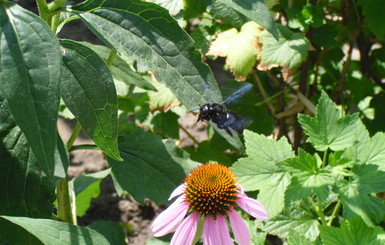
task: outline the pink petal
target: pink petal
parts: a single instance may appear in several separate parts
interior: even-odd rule
[[[203,234],[202,236],[204,245],[233,245],[233,243],[230,236],[224,216],[218,216],[216,221],[212,216],[207,216],[205,219],[203,230]]]
[[[184,196],[180,196],[179,198],[158,216],[154,221],[151,227],[155,237],[163,236],[175,230],[175,229],[182,221],[186,214],[188,210],[188,205],[184,200]]]
[[[240,208],[241,207],[244,210],[249,214],[254,217],[260,220],[266,220],[269,218],[268,217],[266,209],[261,203],[254,199],[248,197],[246,194],[242,193],[236,196],[238,196],[238,200],[237,198],[236,202]]]
[[[178,245],[183,244],[190,245],[192,244],[195,237],[196,232],[200,216],[199,217],[199,213],[195,212],[194,212],[185,219],[183,221],[177,229],[170,243],[170,245]]]
[[[185,184],[182,184],[178,186],[171,194],[168,200],[170,200],[175,197],[179,195],[183,194],[183,193],[185,189]]]
[[[238,213],[232,208],[231,209],[229,213],[228,212],[229,216],[230,222],[234,236],[239,245],[249,245],[250,243],[250,235],[247,227],[244,221]]]

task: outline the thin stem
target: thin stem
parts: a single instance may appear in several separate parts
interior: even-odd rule
[[[196,244],[198,242],[202,235],[204,222],[204,217],[200,216],[198,223],[198,225],[196,233],[192,244]]]
[[[53,16],[51,19],[51,29],[54,34],[58,33],[57,32],[58,24],[59,26],[60,13],[58,13],[54,15]]]
[[[84,145],[80,145],[72,146],[70,149],[70,151],[81,150],[100,150],[96,145],[90,144],[82,144]]]
[[[337,206],[335,206],[329,221],[328,221],[327,225],[330,226],[331,226],[334,219],[339,211],[339,210],[341,206],[341,201],[338,201],[336,205]]]
[[[68,179],[67,177],[62,180],[57,181],[57,191],[58,211],[58,216],[59,220],[72,224],[76,224],[76,220],[75,222],[73,215],[72,217],[71,204],[71,202],[69,192],[69,187]]]
[[[48,12],[48,8],[46,0],[36,0],[37,5],[40,17],[46,22],[50,25],[50,18]]]
[[[283,90],[279,91],[279,92],[264,100],[255,104],[256,107],[260,106],[267,103],[267,102],[271,101],[283,93],[287,92],[287,90]]]
[[[322,163],[321,168],[324,168],[326,165],[328,153],[328,148],[327,148],[324,153],[323,159]]]
[[[260,91],[265,101],[266,100],[269,98],[269,97],[263,86],[259,77],[256,72],[257,71],[253,71],[253,75],[257,83],[258,88]],[[268,101],[267,100],[267,104],[272,113],[275,114],[275,109],[273,105]]]
[[[184,132],[185,132],[188,137],[195,143],[193,144],[199,145],[199,143],[195,138],[195,137],[188,132],[181,124],[178,124],[179,128]]]
[[[322,206],[318,198],[317,199],[318,205],[316,205],[316,204],[310,196],[308,199],[311,204],[313,208],[316,212],[320,218],[321,219],[321,223],[324,225],[326,225],[326,222],[325,217],[322,210]]]
[[[67,142],[66,146],[67,150],[70,150],[72,147],[74,143],[82,128],[79,122],[78,121],[68,141]]]
[[[48,4],[48,11],[51,12],[55,11],[60,8],[62,8],[60,7],[68,1],[66,0],[56,0]]]
[[[112,64],[114,60],[117,55],[117,51],[115,50],[111,50],[106,62],[106,63],[109,68]]]

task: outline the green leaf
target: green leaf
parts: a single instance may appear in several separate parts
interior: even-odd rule
[[[365,137],[361,141],[355,141],[359,143],[347,149],[343,156],[352,159],[357,164],[373,164],[378,166],[379,170],[385,171],[385,147],[383,143],[385,139],[385,135],[383,132],[379,132],[370,138],[366,130]]]
[[[23,237],[28,233],[34,235],[34,241],[38,240],[42,243],[31,243],[34,244],[44,244],[67,245],[74,244],[75,240],[77,244],[109,244],[107,240],[102,235],[91,229],[53,220],[41,219],[35,219],[24,217],[4,216],[0,216],[0,236],[13,244],[14,240],[19,236]],[[22,232],[17,232],[12,228],[16,226],[23,228]],[[29,240],[25,240],[22,244],[26,244]]]
[[[78,120],[84,130],[87,134],[106,155],[121,161],[118,150],[117,137],[118,132],[117,125],[117,99],[116,92],[112,78],[107,66],[104,62],[97,54],[87,47],[73,41],[67,40],[63,40],[59,43],[64,47],[63,56],[64,65],[61,86],[62,98],[68,107]]]
[[[156,82],[154,84],[157,91],[149,91],[148,93],[150,100],[150,108],[152,112],[156,111],[157,110],[163,111],[167,111],[172,107],[179,105],[180,103],[170,90],[163,84]]]
[[[114,59],[111,66],[109,68],[116,84],[117,81],[124,83],[128,85],[134,85],[147,90],[156,90],[154,86],[141,75],[136,72],[132,67],[135,62],[133,60],[119,53],[118,53]],[[87,42],[79,42],[88,47],[98,54],[103,60],[107,61],[112,49],[105,46],[92,44]]]
[[[206,65],[202,63],[200,55],[193,47],[192,39],[180,28],[175,20],[170,16],[166,10],[154,4],[146,2],[110,0],[104,3],[102,7],[91,12],[87,13],[78,13],[80,17],[85,23],[103,42],[117,50],[118,52],[134,59],[138,62],[138,66],[139,70],[149,70],[153,72],[158,81],[164,83],[187,108],[191,110],[197,108],[205,103],[219,103],[223,101],[219,90],[212,73]]]
[[[174,16],[178,14],[184,7],[184,1],[182,0],[149,0],[159,5],[168,10],[171,16]]]
[[[293,230],[290,231],[288,236],[287,245],[312,245],[313,243],[307,238],[297,231],[293,229]]]
[[[259,41],[262,45],[260,56],[261,61],[257,68],[264,70],[269,69],[273,67],[280,66],[287,68],[291,70],[299,67],[302,62],[306,59],[308,53],[309,43],[307,39],[303,34],[299,33],[292,33],[288,28],[284,26],[278,25],[279,41],[276,40],[275,37],[266,31],[261,32],[259,36]]]
[[[205,103],[221,103],[223,100],[214,77],[207,65],[201,62],[201,55],[194,47],[193,41],[169,14],[166,10],[152,3],[136,1],[129,1],[111,0],[104,3],[102,7],[91,12],[87,13],[78,13],[80,17],[96,36],[109,46],[121,53],[136,60],[139,72],[144,70],[153,72],[157,80],[166,85],[180,101],[190,110],[195,110]],[[237,134],[234,133],[234,137],[229,136],[225,131],[214,127],[220,134],[238,150],[242,152],[242,144]]]
[[[179,127],[178,120],[179,116],[174,113],[170,111],[163,113],[156,113],[152,119],[151,122],[153,125],[153,132],[157,134],[163,135],[168,138],[179,139]]]
[[[126,245],[125,239],[126,237],[122,226],[117,222],[106,220],[99,220],[90,224],[88,227],[89,228],[96,231],[104,236],[108,241],[110,245]]]
[[[271,15],[263,0],[216,0],[220,3],[226,5],[228,9],[232,9],[248,18],[250,20],[255,22],[267,30],[277,41],[280,38],[274,20]]]
[[[316,158],[307,153],[301,149],[299,149],[298,157],[292,158],[284,161],[284,163],[288,165],[295,170],[290,184],[285,194],[285,198],[286,206],[289,206],[290,201],[296,201],[310,196],[313,194],[317,195],[321,201],[325,201],[329,195],[330,191],[329,190],[334,183],[334,180],[331,172],[322,169],[318,169],[317,162]]]
[[[2,94],[0,90],[0,132],[4,130],[9,129],[13,126],[14,126],[15,122],[9,107],[8,102]]]
[[[76,5],[72,6],[71,5],[71,9],[75,10],[84,11],[89,11],[93,9],[97,8],[101,6],[105,0],[86,0]]]
[[[265,245],[267,233],[262,231],[259,229],[260,225],[258,220],[246,220],[245,222],[247,226],[250,233],[250,236],[251,244],[256,245]]]
[[[378,39],[383,40],[384,40],[385,30],[385,14],[384,16],[385,10],[385,5],[384,5],[382,0],[374,0],[366,1],[360,0],[359,3],[362,7],[362,11],[365,18],[368,26],[371,31],[375,34]]]
[[[152,200],[159,205],[167,203],[167,199],[174,189],[181,184],[186,175],[193,168],[197,166],[197,163],[190,160],[187,153],[176,147],[174,141],[162,141],[160,136],[137,130],[123,136],[120,141],[119,148],[124,162],[119,162],[110,158],[109,157],[108,161],[112,169],[112,175],[119,194],[125,191],[134,197],[138,202],[142,203],[147,198]]]
[[[38,163],[36,158],[32,152],[25,136],[17,126],[9,131],[3,131],[0,135],[1,139],[0,146],[0,167],[3,171],[0,172],[0,214],[46,218],[50,218],[53,210],[52,204],[55,199],[55,184],[50,179],[46,177]]]
[[[0,46],[1,59],[0,64],[0,89],[3,95],[7,100],[13,116],[17,124],[25,134],[43,170],[49,178],[53,178],[54,170],[54,154],[56,146],[56,126],[59,102],[59,85],[61,73],[61,60],[60,47],[58,41],[46,23],[34,14],[26,10],[11,2],[5,2],[0,5],[0,33],[1,37]]]
[[[247,158],[242,158],[235,163],[232,168],[238,179],[240,184],[248,191],[255,190],[261,190],[258,196],[258,200],[267,208],[269,217],[273,217],[282,211],[284,204],[284,199],[285,191],[290,182],[290,174],[283,169],[279,168],[277,164],[278,163],[294,156],[294,152],[292,150],[290,145],[284,137],[277,141],[269,139],[264,136],[245,130],[244,134],[245,138],[246,150]]]
[[[382,227],[377,226],[370,228],[364,223],[361,217],[357,217],[346,221],[342,223],[340,228],[327,226],[320,226],[320,234],[324,245],[347,245],[345,244],[354,245],[370,244],[373,245],[380,245],[385,243],[384,237],[385,233]]]
[[[100,192],[100,181],[104,178],[109,174],[111,170],[107,169],[102,171],[90,174],[81,175],[71,180],[70,183],[73,187],[74,192],[76,196],[76,215],[80,217],[84,215],[89,208],[91,204],[91,200],[99,196]]]
[[[347,219],[357,216],[361,216],[367,225],[372,226],[382,220],[382,216],[385,211],[385,204],[381,199],[368,195],[368,194],[385,191],[385,187],[383,184],[385,181],[385,172],[379,171],[377,165],[357,165],[352,168],[352,177],[348,180],[343,179],[338,181],[334,191],[339,194],[339,198],[343,205],[343,216]]]
[[[301,234],[306,238],[311,239],[309,240],[314,241],[318,238],[319,232],[319,223],[317,219],[313,218],[311,214],[304,211],[292,211],[287,214],[280,215],[272,219],[269,219],[265,224],[262,229],[270,234],[279,236],[281,238],[288,238],[290,232],[294,230]]]
[[[334,103],[330,100],[325,92],[322,93],[316,108],[316,113],[315,117],[312,117],[301,114],[298,115],[298,120],[305,132],[310,137],[306,140],[311,143],[318,151],[324,151],[329,148],[334,151],[342,150],[353,145],[355,139],[357,134],[356,129],[359,119],[357,114],[346,116],[342,116],[340,111]]]

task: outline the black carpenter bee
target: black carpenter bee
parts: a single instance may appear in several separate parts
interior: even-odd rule
[[[202,121],[211,121],[216,124],[218,128],[223,129],[231,136],[234,136],[229,128],[234,130],[240,134],[243,132],[244,126],[243,120],[235,113],[227,109],[224,105],[216,103],[206,104],[200,107],[199,114],[197,122]]]
[[[224,129],[230,136],[234,136],[230,129],[232,129],[238,133],[241,134],[246,126],[245,118],[241,117],[236,113],[226,108],[224,104],[228,104],[233,101],[239,102],[248,95],[250,95],[253,87],[251,84],[247,83],[240,84],[235,82],[235,90],[224,102],[220,103],[211,103],[205,104],[199,108],[199,114],[197,122],[202,121],[211,121],[216,124],[217,128]]]

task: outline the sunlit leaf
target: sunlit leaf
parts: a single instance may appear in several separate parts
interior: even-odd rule
[[[12,244],[16,244],[19,239],[26,239],[26,237],[30,236],[34,239],[32,243],[28,240],[24,240],[23,244],[48,244],[69,245],[74,244],[74,240],[78,244],[109,244],[107,240],[99,233],[91,229],[53,220],[43,219],[34,219],[25,217],[5,216],[0,216],[0,236]],[[15,230],[14,227],[23,228],[19,230]]]
[[[120,159],[117,144],[117,99],[116,92],[112,78],[107,66],[97,54],[87,47],[73,41],[67,40],[62,40],[60,44],[64,47],[63,56],[64,65],[61,86],[61,91],[63,99],[68,107],[78,120],[84,130],[87,134],[105,154],[116,159]]]
[[[61,73],[61,58],[59,42],[45,22],[34,14],[11,2],[2,2],[0,5],[0,51],[1,55],[0,64],[0,89],[3,95],[7,100],[13,116],[16,122],[26,136],[43,170],[49,178],[52,178],[54,173],[54,154],[56,146],[56,125],[59,102],[59,85]]]

